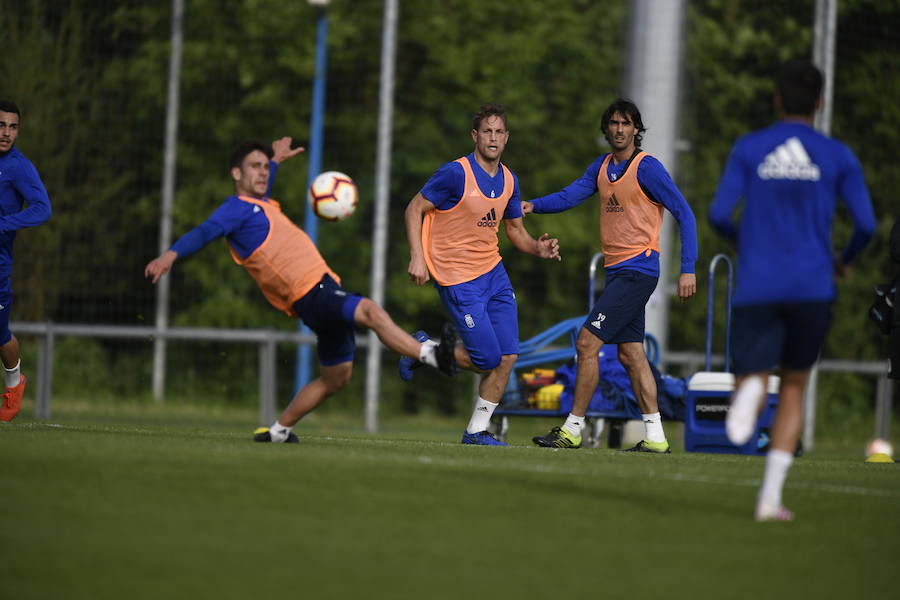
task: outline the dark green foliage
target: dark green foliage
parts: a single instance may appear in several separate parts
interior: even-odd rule
[[[24,112],[20,147],[39,167],[56,209],[51,224],[19,235],[16,266],[17,320],[152,324],[156,294],[142,275],[143,267],[157,252],[171,3],[128,1],[19,2],[0,0],[0,25],[6,36],[0,66],[6,75],[2,94],[18,101]],[[433,289],[409,284],[403,209],[439,165],[471,151],[470,117],[484,101],[502,102],[509,108],[511,138],[503,160],[520,176],[523,200],[553,192],[574,180],[606,147],[598,130],[601,111],[620,93],[628,31],[628,6],[625,2],[430,0],[400,2],[390,198],[387,308],[403,328],[438,330],[445,316]],[[204,219],[232,190],[225,159],[234,143],[247,138],[267,140],[286,134],[308,145],[317,12],[306,3],[269,0],[198,0],[186,3],[174,230],[176,238]],[[674,307],[670,345],[677,350],[703,350],[706,315],[707,268],[712,255],[732,250],[709,230],[705,214],[734,138],[772,122],[772,75],[777,64],[788,57],[810,56],[814,2],[703,0],[687,4],[684,88],[679,128],[688,148],[670,168],[697,216],[701,250],[697,299]],[[891,271],[884,242],[896,211],[899,176],[891,158],[900,151],[900,121],[897,36],[900,2],[861,0],[840,5],[833,132],[855,150],[864,165],[879,219],[878,235],[841,288],[836,321],[824,356],[870,360],[882,357],[882,339],[864,321],[871,288]],[[324,168],[346,171],[360,184],[361,204],[352,220],[319,227],[319,248],[350,290],[369,293],[383,3],[379,0],[336,0],[330,5]],[[518,253],[504,238],[500,246],[520,303],[520,331],[525,339],[586,309],[588,260],[599,247],[596,209],[591,201],[562,215],[528,217],[525,224],[534,236],[546,232],[561,238],[563,262],[551,263]],[[178,264],[171,275],[173,325],[294,328],[296,324],[270,308],[220,242]],[[299,224],[304,221],[307,160],[303,155],[282,166],[273,194]],[[399,404],[442,403],[440,388],[389,390]],[[234,352],[196,368],[224,378],[245,368]],[[843,212],[834,227],[839,246],[846,242],[851,226]],[[133,352],[135,347],[103,342],[106,353]],[[395,357],[386,355],[386,376]]]

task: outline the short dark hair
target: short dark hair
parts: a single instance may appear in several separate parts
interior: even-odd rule
[[[4,100],[0,100],[0,112],[14,113],[19,116],[21,121],[21,116],[20,111],[17,105],[13,102]]]
[[[823,77],[821,71],[808,60],[800,59],[795,59],[784,63],[780,69],[776,78],[776,90],[781,99],[781,105],[785,114],[810,116],[814,113],[823,88]]]
[[[230,168],[240,168],[245,157],[256,150],[263,152],[270,160],[273,156],[273,152],[270,144],[263,143],[255,140],[249,140],[241,143],[235,147],[230,156]]]
[[[472,130],[479,130],[482,121],[488,117],[495,116],[499,118],[503,121],[504,127],[508,129],[506,110],[504,106],[496,103],[488,103],[481,106],[478,113],[473,117],[472,126]]]
[[[613,115],[617,112],[630,119],[637,129],[637,133],[634,139],[636,147],[640,147],[643,136],[642,133],[646,131],[639,111],[635,103],[630,100],[622,98],[618,98],[607,108],[602,117],[601,122],[601,130],[605,138],[609,143],[608,126],[609,122]]]

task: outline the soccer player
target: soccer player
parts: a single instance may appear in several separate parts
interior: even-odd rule
[[[410,252],[409,277],[419,286],[433,278],[439,295],[459,334],[463,345],[456,345],[455,358],[460,367],[484,374],[479,386],[479,396],[461,441],[465,444],[506,446],[487,431],[490,419],[501,398],[518,355],[517,307],[513,290],[499,254],[498,226],[502,223],[507,237],[518,250],[543,258],[560,260],[558,241],[545,234],[534,240],[522,223],[518,178],[500,161],[509,137],[505,107],[497,104],[484,104],[473,120],[471,136],[475,146],[473,152],[440,167],[410,202],[404,212]],[[400,376],[408,381],[417,363],[401,358]],[[427,334],[419,330],[416,339],[427,339]]]
[[[51,204],[46,190],[35,167],[15,146],[19,132],[21,117],[18,106],[11,101],[0,101],[0,359],[3,363],[5,388],[0,406],[0,421],[11,421],[20,411],[27,380],[20,372],[21,363],[18,340],[9,329],[9,320],[13,299],[11,284],[11,275],[13,264],[13,246],[17,230],[40,225],[48,221],[51,215]]]
[[[144,274],[154,282],[171,269],[176,259],[187,257],[218,237],[225,236],[234,262],[245,267],[271,305],[291,316],[301,318],[317,336],[317,351],[321,367],[320,376],[303,387],[271,427],[258,429],[253,437],[256,442],[299,442],[297,435],[291,431],[295,424],[328,397],[344,387],[351,377],[355,347],[355,327],[360,326],[374,330],[382,342],[390,349],[451,374],[454,339],[435,341],[417,341],[397,326],[384,309],[370,299],[346,291],[340,285],[340,278],[330,269],[307,234],[282,213],[279,203],[268,197],[268,189],[279,163],[302,152],[303,147],[291,149],[291,138],[285,136],[269,145],[251,141],[240,144],[231,154],[230,171],[236,191],[206,221],[177,240],[170,249],[146,265]]]
[[[670,211],[679,224],[682,243],[680,275],[677,294],[684,301],[696,293],[695,265],[698,249],[695,218],[690,207],[661,163],[640,148],[644,127],[638,107],[628,100],[618,99],[607,108],[602,117],[601,129],[613,151],[597,158],[578,179],[559,192],[523,203],[523,213],[557,213],[576,206],[599,192],[600,225],[606,275],[605,289],[589,313],[576,341],[577,367],[573,407],[564,424],[532,439],[539,447],[580,448],[586,412],[599,380],[598,355],[604,343],[618,344],[618,357],[628,373],[645,424],[645,438],[628,451],[670,453],[658,409],[656,384],[644,350],[645,306],[657,285],[660,255],[659,240],[664,208]]]
[[[783,65],[777,76],[774,103],[782,121],[738,139],[728,159],[709,213],[709,221],[720,234],[737,243],[737,281],[734,299],[732,351],[736,384],[726,422],[726,434],[735,445],[745,444],[755,430],[758,413],[764,406],[769,372],[780,366],[779,402],[770,435],[771,443],[754,515],[757,521],[791,521],[793,514],[782,506],[782,489],[798,443],[802,419],[802,395],[811,368],[819,354],[831,320],[832,304],[836,294],[834,276],[843,277],[851,260],[863,249],[874,231],[875,221],[870,198],[858,160],[847,146],[814,130],[813,115],[821,101],[822,75],[808,60],[793,60]],[[854,234],[839,257],[833,256],[831,231],[838,195],[845,201],[854,223]],[[741,199],[744,206],[737,226],[732,222],[732,215]]]

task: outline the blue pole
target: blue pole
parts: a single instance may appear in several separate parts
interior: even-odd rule
[[[316,177],[321,171],[323,139],[323,126],[325,107],[325,95],[327,52],[327,38],[328,26],[326,9],[320,9],[317,24],[316,58],[311,115],[307,189]],[[297,357],[295,390],[299,391],[311,380],[311,347],[309,343],[300,344]],[[318,220],[307,203],[305,216],[304,229],[315,245],[317,242]],[[309,328],[301,322],[298,327],[301,333],[310,333]]]

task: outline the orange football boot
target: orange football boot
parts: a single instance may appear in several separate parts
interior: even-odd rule
[[[5,421],[11,421],[20,411],[23,397],[26,386],[26,379],[24,375],[20,375],[20,381],[15,387],[6,387],[6,391],[2,395],[2,405],[0,405],[0,420]]]

